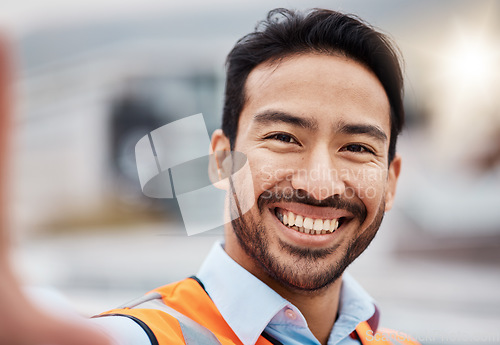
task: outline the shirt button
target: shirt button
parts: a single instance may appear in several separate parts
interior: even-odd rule
[[[295,320],[297,317],[296,313],[291,309],[286,309],[285,314],[290,320]]]

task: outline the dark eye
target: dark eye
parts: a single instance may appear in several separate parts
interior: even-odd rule
[[[365,146],[360,144],[350,144],[345,147],[345,150],[350,152],[357,153],[372,153],[373,155],[373,151],[369,149]]]
[[[290,135],[283,133],[277,133],[267,137],[267,139],[271,139],[276,140],[281,142],[290,143],[298,143],[296,139]]]

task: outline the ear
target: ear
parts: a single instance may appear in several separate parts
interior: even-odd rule
[[[386,202],[385,209],[386,212],[392,208],[396,192],[398,178],[400,173],[402,160],[400,155],[396,154],[394,158],[389,167],[387,186],[386,190],[385,199]]]
[[[211,154],[217,151],[230,151],[230,143],[229,138],[227,138],[221,129],[218,129],[213,132],[211,139],[211,148],[210,146],[211,151],[210,152]]]
[[[209,176],[210,180],[216,188],[227,190],[226,182],[224,184],[224,179],[230,175],[230,171],[227,162],[226,158],[230,155],[230,142],[221,129],[216,129],[212,135],[211,142],[210,150],[209,171]]]

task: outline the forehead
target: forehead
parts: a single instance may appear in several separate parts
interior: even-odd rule
[[[390,133],[390,105],[384,89],[377,77],[365,66],[351,59],[342,56],[319,54],[307,54],[288,57],[276,62],[267,62],[257,66],[248,76],[245,86],[245,103],[239,121],[239,131],[250,126],[254,116],[262,111],[277,110],[313,118],[319,122],[353,121],[370,123],[378,126]]]

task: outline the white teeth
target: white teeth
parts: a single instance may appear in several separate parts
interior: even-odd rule
[[[295,217],[294,213],[293,213],[289,211],[288,214],[288,225],[292,226],[295,225]]]
[[[288,210],[286,214],[283,214],[281,210],[277,209],[276,214],[277,218],[285,225],[297,231],[308,234],[322,234],[333,233],[338,227],[338,219],[315,219],[307,217],[300,215],[296,215],[292,212]]]
[[[313,228],[314,230],[319,231],[317,230],[321,231],[323,228],[323,220],[319,219],[317,219],[314,221]]]
[[[313,220],[311,218],[307,217],[306,217],[303,222],[303,227],[308,230],[313,228]]]
[[[334,219],[336,220],[332,220],[330,226],[330,231],[332,232],[336,230],[338,226],[338,219]]]
[[[303,226],[303,217],[301,215],[297,215],[295,219],[295,224],[296,226],[301,227]]]
[[[327,219],[323,221],[323,226],[322,230],[328,230],[329,232],[330,228],[330,223],[331,223],[329,219]]]

